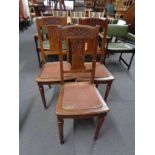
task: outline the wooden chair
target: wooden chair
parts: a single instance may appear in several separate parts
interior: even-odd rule
[[[63,26],[67,25],[67,17],[57,17],[49,16],[47,17],[40,17],[36,18],[36,25],[38,34],[34,36],[34,38],[36,46],[37,56],[38,54],[39,67],[41,68],[42,63],[45,63],[49,55],[59,55],[58,46],[57,36],[56,33],[57,25],[63,25]],[[50,42],[48,38],[47,29],[46,30],[45,25],[55,25],[55,27],[53,29],[53,34]],[[65,42],[63,42],[63,54],[66,55],[67,61],[69,60],[69,55]]]
[[[111,86],[114,79],[113,75],[112,75],[104,65],[103,62],[105,55],[106,39],[107,29],[108,25],[108,21],[107,19],[91,18],[84,18],[86,19],[81,19],[79,20],[79,24],[84,25],[94,26],[99,25],[100,27],[100,29],[103,35],[102,37],[102,41],[100,46],[100,48],[98,44],[98,47],[97,54],[99,54],[100,58],[100,62],[96,64],[95,80],[94,80],[96,85],[98,86],[98,84],[105,84],[107,85],[106,88],[104,99],[106,101],[107,101],[107,97],[108,97]],[[87,46],[86,54],[88,54],[88,56],[91,52],[91,47]],[[87,63],[88,66],[91,64]]]
[[[47,108],[44,91],[44,85],[59,84],[60,84],[61,79],[60,76],[60,62],[48,62],[47,64],[46,59],[47,55],[59,55],[60,49],[59,50],[58,40],[57,29],[57,25],[66,25],[67,23],[67,19],[64,17],[40,17],[36,19],[36,23],[38,32],[38,42],[40,47],[39,49],[43,59],[44,63],[44,65],[42,66],[40,74],[37,76],[36,81],[39,87],[39,89],[44,107],[45,108]],[[63,40],[62,43],[62,47],[63,55],[67,55],[67,61],[69,56],[67,44]],[[46,33],[48,38],[48,47],[45,41],[44,39],[43,41],[42,33],[44,27],[44,32],[46,29]],[[64,66],[67,70],[68,69],[70,68],[70,64],[68,62],[64,62]],[[71,75],[66,75],[65,78],[66,81],[73,79]],[[52,29],[48,32],[47,29],[46,25],[51,25]],[[64,47],[64,42],[66,46],[66,48],[64,51],[63,45]]]
[[[94,84],[95,71],[96,59],[97,48],[98,32],[99,27],[94,27],[82,25],[76,25],[74,26],[59,27],[58,29],[59,39],[59,49],[62,50],[61,43],[62,38],[63,38],[70,41],[72,59],[71,70],[67,70],[64,68],[63,61],[63,55],[61,50],[60,53],[60,60],[61,80],[61,84],[62,84],[58,100],[56,111],[58,127],[59,130],[60,142],[62,144],[64,143],[63,134],[63,125],[64,119],[69,119],[94,117],[97,116],[98,120],[94,139],[96,140],[98,137],[99,131],[104,121],[104,119],[109,109],[105,102],[102,98],[100,94]],[[70,73],[78,74],[82,73],[91,74],[90,77],[90,81],[88,82],[77,82],[65,83],[64,80],[64,75]],[[89,40],[88,44],[90,44],[92,49],[92,57],[91,68],[87,68],[84,61],[85,53],[85,48],[87,41],[88,40]]]
[[[129,70],[135,53],[135,36],[132,34],[128,32],[128,25],[121,25],[113,24],[109,24],[108,27],[108,31],[107,36],[109,37],[106,49],[106,55],[108,55],[110,53],[120,53],[119,61],[121,61],[126,65],[128,70]],[[130,59],[128,63],[125,59],[124,60],[122,56],[124,53],[128,53],[131,54],[131,58]],[[115,41],[113,41],[112,37],[116,37]]]

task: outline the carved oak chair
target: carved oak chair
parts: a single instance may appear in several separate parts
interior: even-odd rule
[[[107,31],[108,40],[106,50],[106,55],[108,55],[110,53],[120,53],[119,61],[121,61],[126,65],[128,70],[129,70],[135,53],[135,36],[132,34],[128,32],[128,25],[109,24],[108,27],[108,33]],[[122,56],[125,53],[129,53],[131,56],[131,57],[128,63]],[[114,42],[113,37],[115,37],[116,38]]]
[[[58,47],[57,35],[55,35],[56,33],[57,25],[63,25],[63,26],[67,25],[67,17],[59,17],[48,16],[44,17],[40,17],[36,18],[36,22],[37,32],[38,34],[34,36],[35,43],[36,47],[37,55],[38,55],[39,67],[41,68],[42,63],[45,63],[49,55],[57,55],[59,54]],[[51,40],[48,39],[48,35],[47,30],[45,26],[46,25],[55,25],[55,27],[53,27],[53,34]],[[66,55],[67,61],[69,60],[69,54],[67,49],[66,44],[65,42],[61,43],[63,44],[62,49],[63,47],[63,54]],[[51,45],[50,43],[51,41]]]
[[[79,24],[84,25],[94,26],[99,25],[100,27],[100,31],[101,31],[103,36],[102,37],[101,45],[100,46],[98,45],[97,55],[98,53],[100,56],[100,62],[99,62],[96,64],[95,79],[94,81],[97,86],[99,85],[97,84],[105,84],[107,85],[106,88],[104,100],[106,101],[109,94],[110,89],[113,81],[114,80],[114,76],[110,73],[103,63],[103,62],[105,55],[106,39],[107,30],[108,26],[108,21],[107,19],[91,18],[84,18],[86,19],[81,19],[79,20]],[[87,46],[86,52],[85,50],[86,55],[91,53],[91,47]],[[91,64],[87,63],[88,66]]]
[[[46,62],[46,56],[49,55],[59,55],[60,50],[59,48],[57,30],[57,25],[66,25],[67,23],[67,19],[64,17],[40,17],[36,19],[36,23],[38,32],[38,40],[40,47],[40,53],[42,56],[44,63],[44,64],[41,69],[40,74],[37,76],[36,81],[39,87],[39,89],[43,104],[45,109],[47,108],[44,91],[44,85],[48,85],[51,86],[51,84],[60,84],[61,79],[60,76],[60,62]],[[65,43],[63,39],[62,41],[62,48],[63,54],[67,55],[67,60],[68,58],[68,45],[66,41]],[[43,39],[42,35],[43,27],[47,34],[48,40],[48,47],[47,45]],[[70,64],[68,62],[64,62],[64,68],[68,69],[70,68]],[[72,79],[74,78],[70,75],[66,75],[64,79],[67,81]],[[49,32],[48,31],[46,25],[51,25],[52,28],[51,28]],[[64,47],[64,42],[66,46],[66,48],[64,51],[63,45]]]
[[[64,67],[63,60],[63,55],[61,49],[60,52],[60,59],[61,81],[61,88],[57,104],[56,113],[60,139],[60,143],[62,144],[64,143],[63,132],[63,125],[64,119],[79,118],[98,117],[97,128],[96,126],[95,137],[95,141],[98,137],[99,131],[104,121],[104,119],[109,109],[102,97],[98,91],[94,84],[95,72],[96,61],[97,45],[98,33],[99,27],[94,27],[82,25],[76,25],[72,26],[68,26],[62,27],[61,26],[58,28],[59,40],[59,48],[62,49],[62,43],[61,45],[62,38],[70,41],[71,49],[72,61],[70,70],[66,70]],[[64,75],[69,73],[79,74],[83,73],[90,74],[90,78],[89,81],[81,82],[77,81],[69,83],[65,83],[64,80]],[[89,69],[85,64],[85,59],[84,61],[85,54],[85,50],[86,44],[84,43],[87,43],[91,45],[92,51],[92,57],[91,66]]]

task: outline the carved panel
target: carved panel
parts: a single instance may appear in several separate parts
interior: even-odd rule
[[[96,30],[92,28],[88,29],[88,26],[86,29],[86,26],[81,26],[83,27],[79,26],[75,27],[74,26],[70,26],[70,28],[69,29],[65,29],[63,32],[63,36],[65,36],[67,38],[94,38],[94,33],[90,33],[93,31],[94,31]]]
[[[57,27],[58,26],[48,26],[48,36],[50,43],[50,47],[51,51],[58,51],[59,49],[58,40]]]
[[[52,17],[50,18],[44,18],[43,21],[43,25],[67,25],[67,19],[62,17]],[[66,19],[66,20],[65,21],[65,19]]]
[[[98,25],[102,28],[106,25],[108,21],[106,20],[101,19],[97,18],[84,18],[86,19],[81,19],[79,20],[79,24],[84,25],[94,26]]]
[[[67,25],[67,17],[56,17],[50,16],[52,17],[40,17],[36,18],[36,23],[38,28],[40,28],[46,25],[63,25],[63,26]]]
[[[84,25],[94,26],[94,27],[98,25],[99,27],[100,25],[100,32],[103,31],[104,31],[104,34],[102,42],[102,46],[105,47],[104,43],[105,45],[106,43],[106,37],[108,25],[108,20],[106,19],[92,18],[84,18],[86,19],[81,19],[79,20],[79,24]],[[89,43],[87,48],[85,52],[88,54],[92,53],[92,50],[91,43]],[[89,39],[88,42],[91,42]],[[104,48],[101,49],[104,50]]]
[[[72,52],[72,69],[82,69],[86,68],[84,66],[84,57],[85,43],[84,39],[74,39],[70,41],[72,49],[71,48]]]

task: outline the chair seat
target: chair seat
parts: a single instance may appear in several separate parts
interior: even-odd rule
[[[72,115],[72,114],[76,115],[83,114],[81,115],[87,114],[91,111],[93,115],[93,111],[96,113],[101,113],[109,111],[109,109],[102,97],[95,86],[87,82],[77,82],[75,83],[69,83],[65,84],[62,86],[58,102],[57,113],[59,115],[65,115],[65,112],[68,116],[68,114]]]
[[[108,48],[106,49],[111,50],[113,50],[118,51],[116,50],[120,51],[123,51],[134,50],[134,48],[135,48],[133,44],[128,43],[124,43],[121,42],[117,43],[108,43]]]
[[[104,65],[105,64],[102,64],[98,62],[97,64],[96,62],[95,77],[95,81],[98,80],[107,80],[105,79],[109,80],[108,79],[114,80],[114,77],[112,75]],[[89,78],[90,79],[91,74],[89,73],[77,73],[76,76],[78,79],[85,78]],[[85,65],[87,69],[91,69],[92,67],[92,63],[85,63]]]
[[[52,62],[44,64],[44,66],[43,66],[39,75],[36,79],[37,82],[42,82],[46,81],[44,82],[53,81],[61,81],[60,70],[60,62]],[[66,73],[64,76],[65,80],[74,79],[73,76],[74,78],[73,74],[69,73]],[[63,66],[65,70],[70,70],[71,65],[69,64],[71,63],[63,62]]]
[[[50,48],[49,40],[44,40],[43,43],[43,47],[45,50],[49,50]],[[65,49],[63,50],[67,49],[66,42],[64,41],[62,41],[62,49]],[[40,48],[40,45],[38,41],[38,48]]]
[[[47,63],[43,66],[39,75],[36,79],[36,81],[40,82],[45,81],[61,81],[60,70],[60,62],[49,62],[51,63]],[[114,77],[112,75],[103,64],[99,63],[96,63],[95,78],[95,80],[114,80]],[[90,73],[76,73],[76,75],[72,73],[66,73],[64,78],[66,79],[64,80],[75,79],[75,78],[79,79],[79,80],[84,78],[85,80],[91,76]],[[64,69],[65,70],[70,70],[71,66],[70,63],[65,62],[63,63]],[[87,69],[91,69],[92,65],[91,63],[85,63],[85,65]]]

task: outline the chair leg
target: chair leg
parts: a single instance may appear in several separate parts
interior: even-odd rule
[[[24,29],[24,21],[21,21],[20,25],[21,23],[21,30],[23,33]]]
[[[60,144],[64,144],[63,135],[63,126],[64,120],[61,118],[57,117],[57,121],[58,127],[59,132]]]
[[[39,66],[40,69],[42,66],[42,64],[40,58],[40,50],[39,49],[35,50],[37,51],[37,54]]]
[[[96,88],[98,88],[98,84],[96,84]]]
[[[51,84],[48,84],[48,85],[51,90]]]
[[[106,62],[106,57],[108,53],[106,51],[103,58],[103,64],[107,63]]]
[[[121,53],[119,58],[119,62],[120,61],[122,57],[122,53]]]
[[[38,43],[37,40],[38,42],[38,37],[36,36],[34,36],[34,38],[36,49],[38,60],[39,64],[39,68],[41,68],[41,64],[40,55],[40,51],[38,47]]]
[[[43,85],[39,84],[38,85],[39,89],[42,100],[44,108],[45,109],[47,109],[46,102],[45,98],[44,89]]]
[[[67,61],[69,64],[69,52],[67,50],[66,59],[67,57]]]
[[[104,59],[103,55],[100,55],[98,56],[100,63],[103,63]]]
[[[122,61],[128,68],[127,69],[129,70],[131,66],[131,65],[135,52],[133,52],[129,63],[126,62],[122,57],[122,52],[119,58],[119,61]]]
[[[105,114],[99,116],[98,119],[95,133],[94,140],[97,140],[98,138],[99,132],[105,119],[105,117],[107,113],[103,113]]]
[[[130,69],[133,58],[135,53],[132,54],[129,64],[128,69],[129,70]]]
[[[105,94],[104,100],[107,101],[107,100],[111,87],[113,81],[109,81],[107,84]]]

